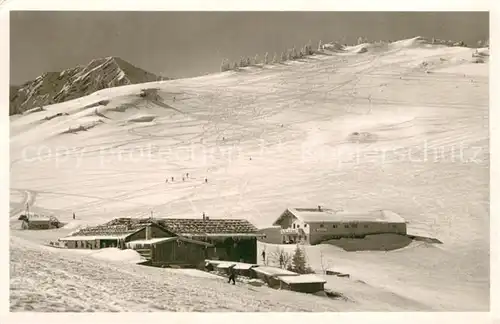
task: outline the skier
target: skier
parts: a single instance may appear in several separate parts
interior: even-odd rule
[[[189,178],[189,173],[186,173],[186,178]]]
[[[74,211],[73,214],[73,220],[77,219],[76,218]]]
[[[209,182],[208,181],[208,180],[205,176],[205,183]]]
[[[174,181],[174,177],[171,177],[171,181],[173,182]]]
[[[234,286],[235,284],[235,280],[236,274],[234,269],[235,265],[232,265],[229,269],[229,278],[228,283],[231,283],[232,280],[233,284]]]

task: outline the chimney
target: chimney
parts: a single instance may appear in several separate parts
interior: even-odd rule
[[[203,220],[207,219],[206,218],[205,212],[203,212],[202,217]]]
[[[148,240],[152,239],[152,237],[151,226],[149,225],[147,225],[145,231],[146,234],[145,237],[146,235],[145,239]]]
[[[318,205],[318,210],[321,211],[322,210],[320,205]]]

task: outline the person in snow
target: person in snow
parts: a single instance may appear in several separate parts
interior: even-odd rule
[[[73,213],[73,220],[77,219],[76,218],[75,213]]]
[[[166,178],[165,182],[168,183],[168,178]]]
[[[173,182],[174,181],[174,177],[171,177],[171,181]]]
[[[189,173],[186,173],[186,178],[189,178]]]
[[[208,181],[208,180],[205,176],[205,183],[209,182]]]
[[[232,265],[229,269],[229,279],[228,283],[231,283],[232,280],[233,284],[234,286],[235,284],[235,276],[236,278],[235,268],[234,270],[235,265]]]
[[[261,255],[262,255],[263,262],[265,263],[266,258],[266,254],[264,250]]]
[[[186,178],[182,177],[182,181],[185,181],[185,179]]]

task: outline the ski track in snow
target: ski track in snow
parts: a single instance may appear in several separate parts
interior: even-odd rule
[[[204,211],[213,217],[243,217],[265,228],[287,207],[324,206],[348,209],[392,209],[408,220],[408,229],[440,239],[445,244],[436,246],[413,243],[405,249],[389,252],[344,252],[329,246],[323,247],[330,264],[344,268],[366,285],[329,278],[329,283],[350,298],[348,302],[267,289],[229,286],[222,282],[133,265],[123,266],[46,248],[39,245],[67,234],[67,228],[36,233],[11,229],[11,310],[59,311],[186,310],[196,311],[363,310],[488,310],[489,299],[489,183],[488,78],[482,74],[462,76],[462,61],[440,61],[440,57],[470,58],[473,49],[455,48],[415,49],[403,48],[382,54],[320,56],[298,62],[196,78],[150,83],[151,87],[159,88],[163,101],[141,101],[136,98],[143,84],[104,90],[63,104],[45,107],[48,113],[69,112],[67,118],[39,124],[34,113],[11,120],[11,189],[17,200],[11,202],[11,227],[17,225],[15,218],[28,202],[32,210],[53,212],[61,221],[70,223],[74,211],[82,225],[100,223],[116,217],[137,216],[194,216]],[[108,98],[111,103],[98,112],[107,117],[104,123],[86,132],[57,136],[58,132],[78,123],[81,107]],[[377,134],[378,142],[351,144],[346,137],[354,131]],[[156,116],[153,122],[135,124],[124,122],[139,112]],[[319,269],[318,247],[306,247],[312,268]],[[436,70],[427,74],[415,67],[423,61],[436,62]],[[132,107],[120,113],[111,109],[132,103]],[[475,64],[476,71],[488,64]],[[179,179],[188,171],[190,179]],[[173,175],[176,181],[164,182]]]

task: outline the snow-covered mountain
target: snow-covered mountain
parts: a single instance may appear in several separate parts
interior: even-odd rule
[[[435,45],[413,38],[382,45],[376,44],[324,48],[324,53],[296,61],[250,67],[205,76],[109,88],[64,103],[46,106],[41,110],[10,117],[10,311],[320,311],[488,311],[490,306],[490,245],[489,186],[490,182],[489,83],[489,49]],[[331,299],[237,283],[234,287],[221,278],[194,278],[186,271],[148,267],[102,259],[115,251],[55,249],[44,245],[84,226],[104,223],[118,217],[157,217],[194,218],[205,212],[212,218],[244,218],[260,228],[268,228],[287,207],[315,207],[319,205],[347,211],[390,209],[406,219],[409,233],[439,239],[443,244],[414,241],[402,249],[386,251],[346,251],[329,243],[304,247],[309,266],[321,276],[324,267],[350,275],[349,279],[325,275],[327,288],[340,293],[347,299]],[[17,215],[29,204],[30,211],[52,214],[67,226],[45,231],[21,231]],[[258,256],[264,249],[269,257],[278,249],[292,250],[294,245],[259,244]],[[166,177],[175,177],[175,181],[164,182]],[[393,244],[382,236],[384,245]],[[179,180],[189,171],[189,179]]]
[[[47,72],[38,77],[34,80],[27,82],[21,86],[11,86],[10,91],[10,104],[9,115],[20,113],[35,107],[64,102],[73,99],[85,96],[101,89],[133,84],[143,83],[169,79],[151,73],[141,69],[117,57],[107,57],[93,60],[86,65],[72,68],[59,72]]]

